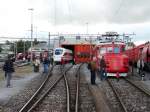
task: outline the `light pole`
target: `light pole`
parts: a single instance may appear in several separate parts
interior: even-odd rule
[[[49,59],[51,59],[50,48],[50,31],[48,36],[49,38],[48,49],[48,53]]]
[[[31,61],[31,63],[33,59],[32,58],[33,58],[32,54],[33,42],[32,44],[33,34],[33,13],[34,9],[32,8],[27,9],[30,11],[31,11]]]
[[[25,39],[24,41],[24,58],[25,56]]]
[[[13,44],[14,44],[14,50],[15,58],[17,58],[17,52],[16,54],[17,49],[16,51],[16,45],[15,40]]]
[[[90,23],[86,22],[86,31],[87,39],[89,36],[90,46],[90,55],[91,61],[93,57],[92,56],[92,50],[93,52],[92,44],[92,40],[91,36],[88,35],[89,31],[88,33],[88,24]]]
[[[88,21],[86,24],[86,33],[88,36]]]

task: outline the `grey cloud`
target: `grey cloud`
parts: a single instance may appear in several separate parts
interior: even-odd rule
[[[150,8],[150,0],[93,0],[91,1],[96,3],[95,4],[87,5],[88,2],[92,0],[83,0],[81,3],[81,0],[55,0],[57,1],[51,0],[46,0],[43,2],[45,2],[43,6],[41,4],[41,8],[42,6],[44,10],[37,16],[37,18],[45,20],[48,20],[50,23],[55,24],[67,24],[72,23],[85,24],[85,22],[93,23],[94,24],[106,22],[111,23],[126,24],[135,23],[139,23],[146,22],[150,21],[150,14],[149,16]],[[55,8],[55,4],[56,2],[56,6]],[[38,0],[34,0],[36,1]]]

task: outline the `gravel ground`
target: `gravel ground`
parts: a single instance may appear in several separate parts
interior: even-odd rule
[[[91,72],[87,69],[86,64],[82,70],[83,72],[82,71],[84,78],[85,76],[86,84],[87,82],[86,87],[87,85],[89,89],[91,94],[93,94],[90,96],[93,96],[94,100],[94,102],[93,103],[96,109],[96,112],[112,112],[110,106],[109,107],[106,99],[106,93],[105,95],[102,89],[102,86],[105,81],[100,81],[99,75],[97,73],[96,77],[97,75],[96,80],[96,85],[91,85],[90,78],[91,77],[90,73]]]
[[[129,78],[129,79],[133,81],[137,84],[145,88],[150,90],[150,73],[146,72],[145,71],[145,76],[142,81],[142,77],[136,72],[136,68],[134,68],[134,75],[130,74],[128,75],[130,75]]]

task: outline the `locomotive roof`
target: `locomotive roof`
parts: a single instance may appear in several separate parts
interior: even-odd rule
[[[124,41],[121,39],[117,38],[113,39],[115,38],[104,38],[99,40],[98,40],[96,44],[99,45],[103,45],[115,43],[113,44],[120,44],[125,45]]]

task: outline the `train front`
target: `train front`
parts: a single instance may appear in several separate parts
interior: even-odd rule
[[[108,76],[113,76],[122,77],[126,77],[128,72],[129,68],[128,62],[129,60],[127,56],[121,53],[116,54],[114,53],[107,53],[109,54],[105,54],[105,57],[104,55],[106,62],[107,77]]]
[[[106,64],[107,76],[122,77],[126,77],[128,75],[129,67],[129,60],[128,56],[123,53],[123,52],[125,45],[124,43],[118,43],[112,42],[114,43],[106,43],[98,46],[98,50],[99,54],[98,52],[99,57],[104,56],[104,58],[106,62]]]

